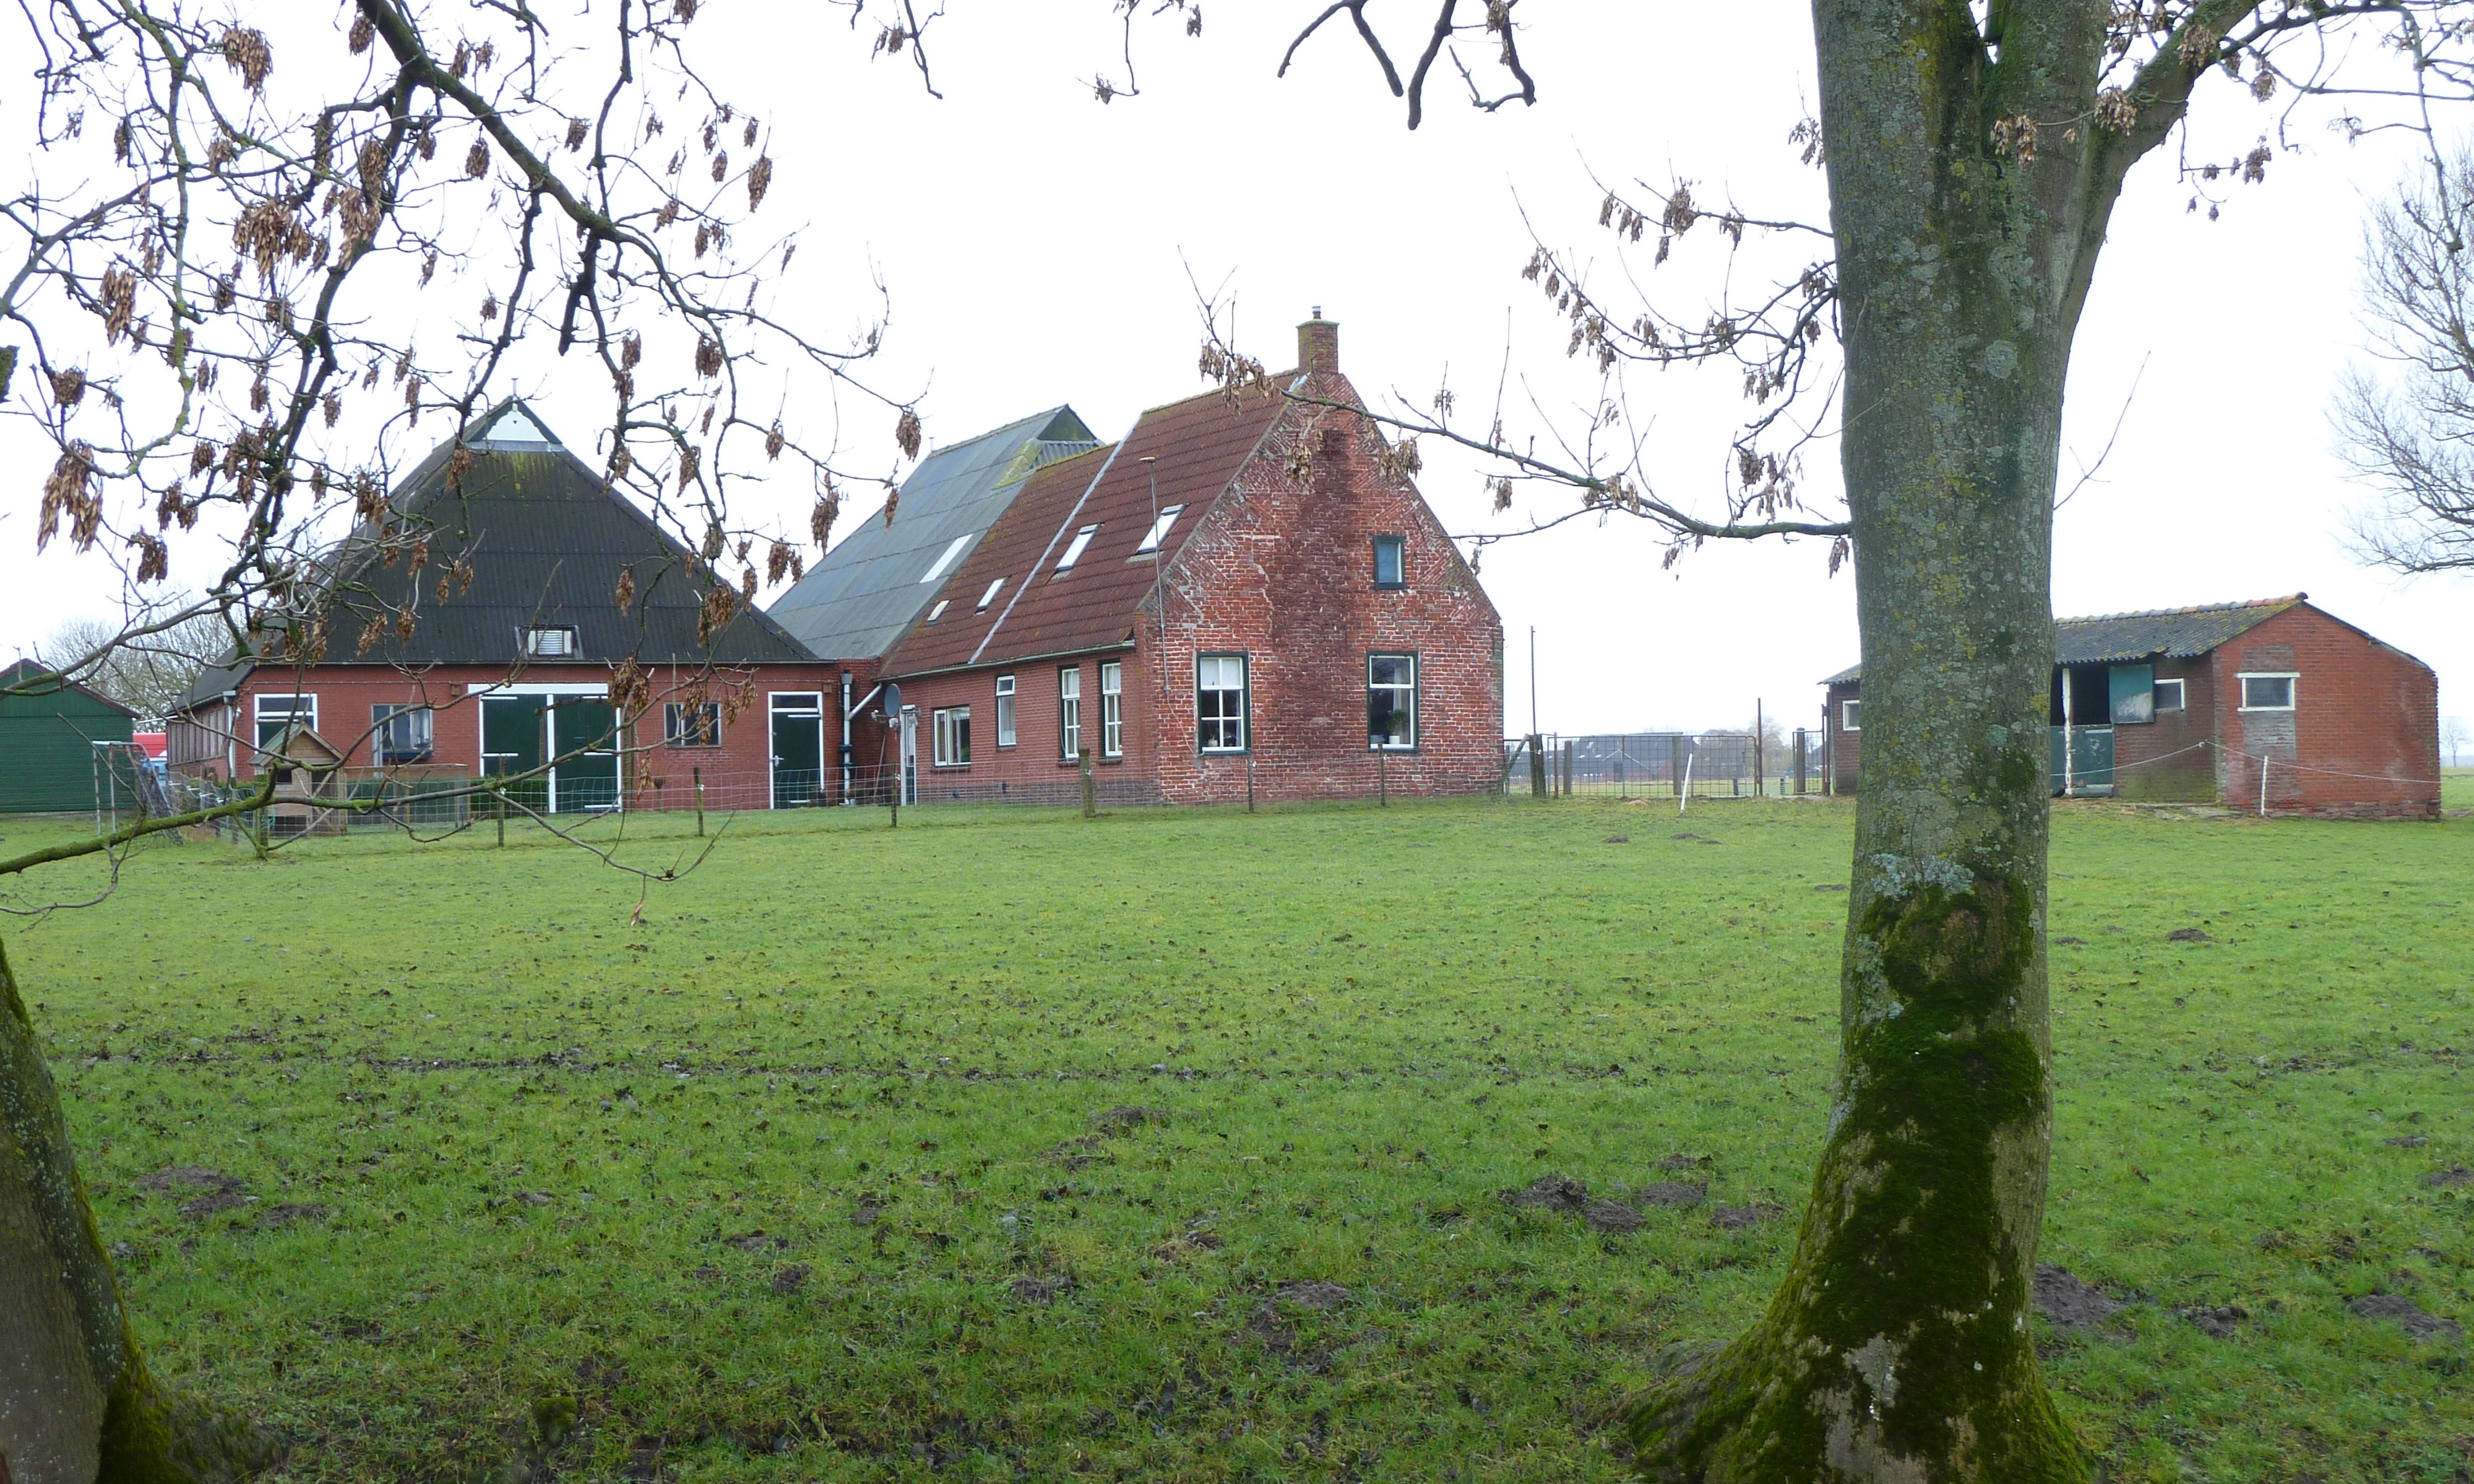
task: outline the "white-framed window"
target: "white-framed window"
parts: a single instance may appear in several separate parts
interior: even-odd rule
[[[1136,554],[1152,553],[1158,550],[1183,508],[1182,503],[1162,507],[1138,548]]]
[[[1840,728],[1842,732],[1860,732],[1860,699],[1850,699],[1842,702],[1841,720]]]
[[[1122,664],[1118,662],[1104,662],[1100,667],[1100,688],[1103,711],[1102,718],[1102,757],[1115,758],[1123,756]]]
[[[933,714],[934,731],[934,762],[935,766],[961,766],[970,764],[970,709],[966,706],[935,709]]]
[[[2243,711],[2292,711],[2295,709],[2295,686],[2299,675],[2291,672],[2241,673],[2240,679]]]
[[[971,542],[971,536],[966,534],[954,538],[920,580],[923,585],[937,581],[950,570]]]
[[[1082,526],[1072,539],[1055,565],[1055,573],[1060,576],[1076,565],[1088,547],[1101,526],[1096,524]]]
[[[1372,538],[1373,582],[1378,588],[1396,588],[1405,586],[1405,538],[1398,535],[1379,535]]]
[[[553,626],[529,627],[523,635],[523,652],[530,658],[572,658],[578,651],[576,631],[572,626]]]
[[[1248,657],[1243,654],[1206,654],[1198,656],[1197,708],[1198,746],[1203,752],[1243,752],[1248,746]]]
[[[287,728],[297,725],[314,732],[318,725],[318,696],[313,693],[259,693],[254,699],[255,746],[262,750],[273,746]]]
[[[2154,682],[2154,710],[2159,713],[2183,711],[2186,707],[2185,681],[2180,679],[2160,679]]]
[[[1418,657],[1412,653],[1377,653],[1369,655],[1367,680],[1369,747],[1374,750],[1415,750],[1417,742],[1418,685]]]
[[[372,748],[375,762],[379,765],[430,762],[433,755],[433,718],[430,707],[421,704],[379,704],[372,705]]]
[[[984,612],[996,598],[1004,586],[1006,577],[1000,576],[989,583],[976,606],[975,612]]]
[[[1065,667],[1059,669],[1059,732],[1061,755],[1064,760],[1073,761],[1079,758],[1081,746],[1079,704],[1080,696],[1080,671],[1079,667]]]
[[[950,604],[950,599],[939,598],[933,606],[929,612],[925,621],[929,623],[934,623],[940,619]]]
[[[1016,745],[1016,676],[1003,673],[995,678],[996,745],[1003,749]]]
[[[666,702],[664,709],[664,743],[671,747],[719,747],[720,706],[718,702]]]

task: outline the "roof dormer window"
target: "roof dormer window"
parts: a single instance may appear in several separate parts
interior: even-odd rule
[[[1055,572],[1061,574],[1074,567],[1085,551],[1100,528],[1097,523],[1081,527],[1073,538],[1055,565]]]
[[[953,540],[920,580],[923,584],[937,581],[950,571],[968,546],[972,538],[966,534]]]
[[[1162,507],[1142,542],[1137,548],[1137,555],[1157,551],[1184,507],[1181,503]]]
[[[526,630],[523,637],[523,652],[529,658],[570,658],[577,653],[576,630],[570,626],[535,626]]]

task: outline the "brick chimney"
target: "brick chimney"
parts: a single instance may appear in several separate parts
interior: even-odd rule
[[[1298,327],[1298,370],[1308,373],[1329,373],[1338,371],[1338,323],[1324,320],[1319,305],[1313,309],[1313,318]]]

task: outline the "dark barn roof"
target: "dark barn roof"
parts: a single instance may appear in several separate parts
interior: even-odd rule
[[[936,595],[948,604],[942,616],[915,623],[886,660],[887,674],[911,674],[1115,647],[1128,642],[1161,563],[1173,562],[1222,493],[1230,486],[1287,406],[1283,398],[1249,394],[1234,401],[1216,391],[1148,410],[1122,443],[1081,453],[1042,468]],[[1152,470],[1157,471],[1156,508],[1182,506],[1156,554],[1136,553],[1153,523]],[[1055,568],[1081,529],[1096,526],[1091,540],[1065,573]],[[1000,578],[1004,582],[983,611],[977,605]]]
[[[2268,619],[2305,601],[2307,594],[2296,594],[2268,599],[2060,620],[2055,624],[2056,665],[2128,663],[2154,657],[2188,659],[2203,656]],[[1851,684],[1860,680],[1860,663],[1825,679],[1824,685]]]
[[[418,572],[379,563],[365,527],[337,548],[330,584],[341,593],[328,626],[327,664],[514,666],[528,628],[562,625],[576,630],[575,651],[563,663],[610,664],[631,656],[643,666],[808,662],[810,653],[764,613],[744,605],[705,645],[697,643],[697,619],[712,574],[696,572],[692,554],[546,431],[525,406],[511,400],[475,422],[482,433],[467,442],[477,460],[454,489],[446,476],[452,441],[434,449],[399,485],[392,505],[400,520],[429,532],[429,565]],[[356,649],[362,627],[378,609],[372,597],[414,605],[418,618],[412,636],[400,640],[392,624],[365,653]],[[244,664],[209,669],[192,688],[187,704],[199,705],[230,692],[252,669]],[[435,587],[460,554],[473,565],[472,588],[438,600]],[[632,571],[637,592],[629,610],[621,614],[614,598],[621,571]]]

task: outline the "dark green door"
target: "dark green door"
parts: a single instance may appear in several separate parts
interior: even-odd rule
[[[2115,735],[2112,727],[2078,727],[2068,730],[2070,755],[2066,770],[2064,752],[2066,730],[2060,726],[2050,728],[2050,788],[2055,796],[2067,792],[2075,796],[2111,794],[2115,785]]]
[[[562,696],[555,699],[551,711],[551,734],[555,748],[550,807],[558,813],[612,810],[618,806],[619,785],[617,747],[618,714],[605,696]]]
[[[814,802],[822,784],[823,749],[822,693],[781,693],[770,695],[771,802],[774,809],[804,807]]]
[[[545,760],[545,699],[534,695],[488,695],[481,702],[482,739],[482,771],[485,776],[536,775],[507,786],[506,794],[511,803],[541,813],[549,809],[549,781],[537,773]]]

